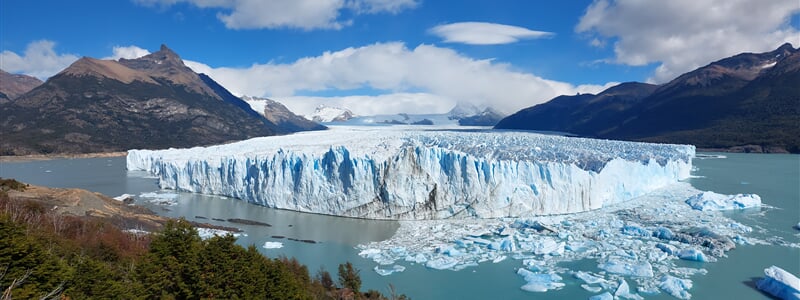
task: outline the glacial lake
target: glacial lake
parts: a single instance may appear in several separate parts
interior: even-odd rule
[[[0,163],[0,177],[13,178],[33,184],[54,187],[76,187],[115,196],[125,193],[137,195],[148,192],[178,194],[174,205],[166,206],[149,203],[139,196],[136,203],[149,207],[161,215],[242,228],[247,235],[239,237],[239,243],[244,245],[255,244],[266,256],[275,257],[281,255],[292,256],[308,266],[312,276],[321,266],[335,274],[338,263],[350,261],[361,271],[364,289],[376,289],[387,292],[390,283],[400,292],[416,299],[585,299],[595,294],[581,289],[579,280],[563,274],[565,289],[543,293],[533,293],[519,290],[525,282],[515,271],[523,264],[511,258],[496,264],[489,262],[459,271],[428,269],[420,265],[411,265],[403,272],[382,277],[372,270],[377,264],[370,259],[359,257],[356,245],[390,238],[399,226],[397,222],[364,220],[299,213],[266,208],[223,197],[159,190],[156,181],[142,173],[125,171],[125,157],[108,158],[64,159],[40,161]],[[788,243],[800,243],[800,231],[792,227],[800,221],[800,155],[718,153],[726,158],[694,159],[693,178],[688,181],[698,189],[726,194],[753,193],[760,195],[765,207],[754,210],[726,212],[726,216],[755,229],[748,236],[765,239],[778,236]],[[773,245],[740,245],[725,258],[713,263],[686,262],[685,266],[708,269],[708,274],[691,276],[694,287],[689,290],[693,299],[769,299],[752,287],[754,279],[763,277],[763,269],[775,264],[796,275],[800,273],[800,249]],[[235,224],[212,219],[240,218],[270,223],[271,227]],[[596,268],[595,261],[579,261],[563,267],[589,269]],[[281,249],[265,249],[260,247],[267,241],[284,243]],[[667,294],[662,293],[645,299],[676,299]],[[286,239],[313,240],[315,244]]]

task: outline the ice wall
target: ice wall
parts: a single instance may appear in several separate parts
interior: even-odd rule
[[[154,151],[133,149],[127,153],[128,170],[144,170],[158,177],[161,188],[228,196],[275,208],[343,216],[380,219],[428,219],[513,217],[571,213],[590,210],[633,198],[688,177],[695,150],[693,146],[652,144],[560,137],[521,132],[422,131],[416,130],[338,128],[330,131],[310,132],[286,136],[259,138],[218,146]]]

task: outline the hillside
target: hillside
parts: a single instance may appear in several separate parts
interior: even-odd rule
[[[243,247],[237,244],[234,236],[230,235],[201,238],[196,228],[209,225],[160,217],[144,208],[127,205],[103,195],[79,189],[55,189],[28,185],[12,179],[0,179],[0,268],[0,289],[3,299],[227,299],[389,299],[375,290],[361,291],[360,271],[348,262],[338,265],[338,285],[329,272],[321,269],[314,275],[294,258],[269,258],[262,255],[254,245]],[[408,299],[404,296],[389,295],[394,299]]]
[[[8,100],[12,100],[40,85],[43,82],[34,77],[20,74],[12,74],[0,69],[0,105]]]
[[[522,110],[502,120],[495,128],[535,130],[567,132],[583,136],[614,139],[670,143],[693,144],[699,148],[721,150],[765,152],[800,152],[800,51],[786,44],[773,51],[759,54],[745,53],[720,60],[683,75],[663,85],[653,85],[641,83],[624,83],[606,90],[596,95],[590,94],[557,97],[548,102]]]
[[[282,128],[253,111],[244,103],[208,77],[194,72],[184,65],[180,57],[165,45],[159,51],[137,59],[101,60],[85,57],[80,59],[36,88],[20,96],[12,102],[0,105],[0,155],[109,152],[126,150],[135,148],[154,149],[215,144],[261,136],[265,136],[296,131]]]

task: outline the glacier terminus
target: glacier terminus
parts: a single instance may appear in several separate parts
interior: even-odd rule
[[[222,145],[187,149],[149,150],[130,150],[127,157],[127,169],[147,171],[157,177],[162,188],[232,197],[256,204],[295,211],[371,219],[449,219],[523,217],[583,212],[626,201],[689,177],[695,152],[694,146],[654,144],[578,138],[523,132],[469,130],[350,127],[339,127],[332,130],[253,139]]]

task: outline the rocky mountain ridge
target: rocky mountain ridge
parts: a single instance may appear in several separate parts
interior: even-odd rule
[[[583,136],[627,140],[672,143],[693,144],[702,149],[767,152],[800,152],[800,51],[789,44],[785,44],[773,51],[762,53],[744,53],[717,61],[682,75],[663,85],[654,85],[642,83],[624,83],[599,93],[557,97],[545,103],[524,109],[500,121],[495,129],[519,129],[566,132]]]
[[[255,137],[294,132],[297,128],[284,128],[266,119],[209,77],[195,72],[185,66],[179,56],[163,44],[161,50],[137,59],[101,60],[87,57],[80,59],[39,86],[11,102],[0,105],[0,155],[109,152],[133,149],[155,149],[216,144]]]

